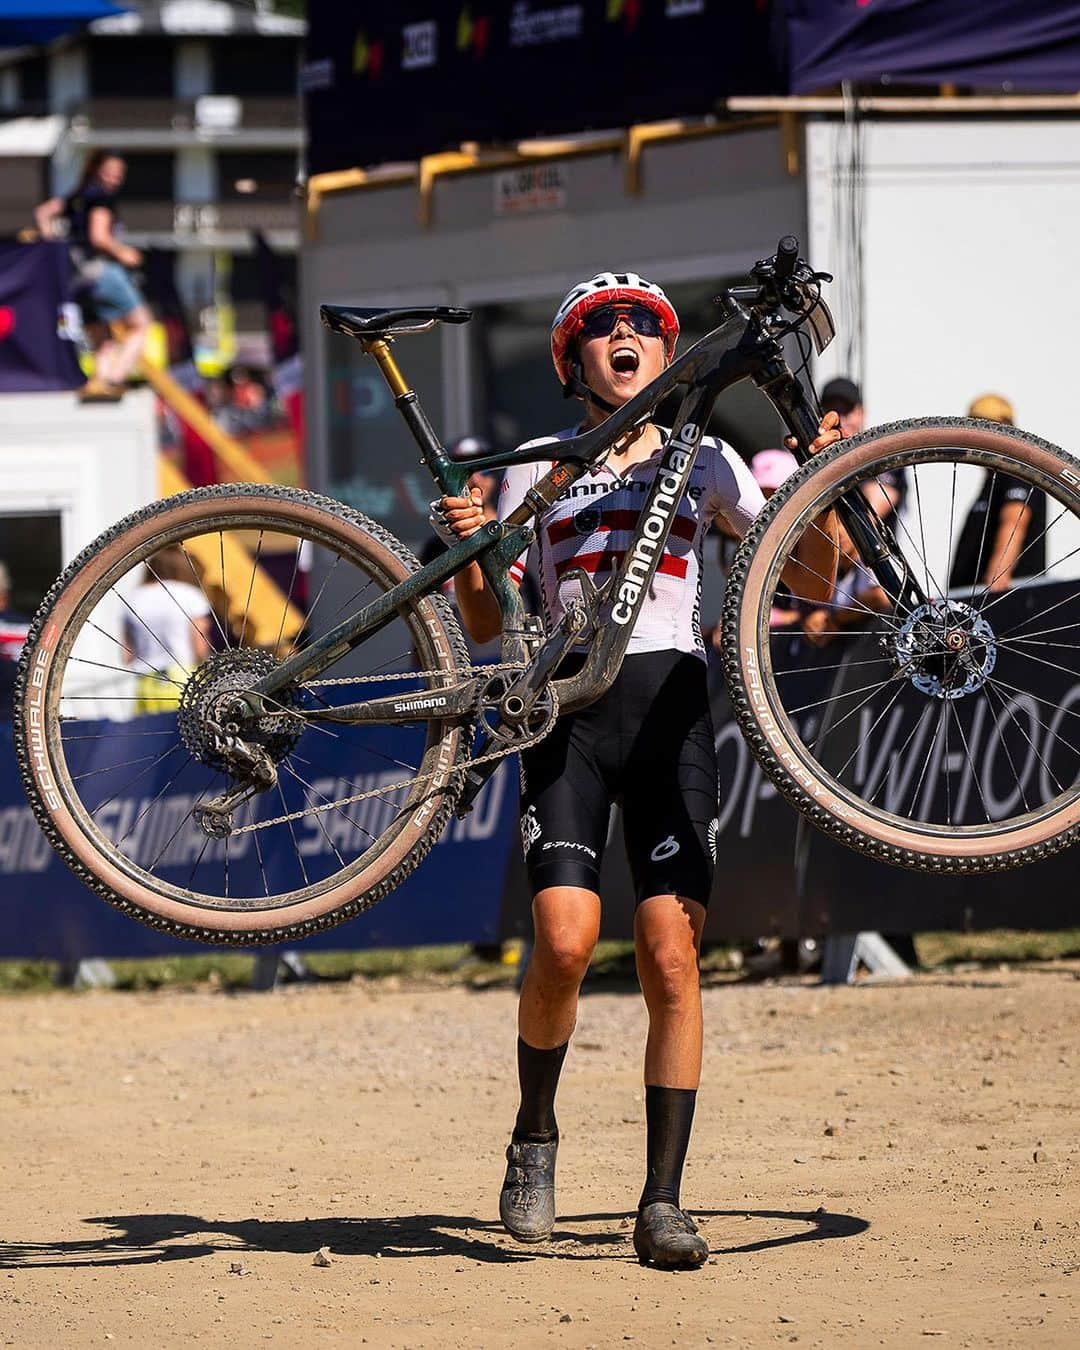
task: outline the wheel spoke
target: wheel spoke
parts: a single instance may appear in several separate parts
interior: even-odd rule
[[[252,564],[252,568],[244,607],[242,627],[238,646],[243,647],[247,629],[251,600],[262,551],[264,536],[264,530],[260,529],[257,541],[257,545]]]

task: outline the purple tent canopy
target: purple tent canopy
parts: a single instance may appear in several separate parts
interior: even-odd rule
[[[809,93],[844,81],[922,84],[954,83],[1045,92],[1074,92],[1080,90],[1080,0],[974,0],[786,0],[786,40],[791,93]]]

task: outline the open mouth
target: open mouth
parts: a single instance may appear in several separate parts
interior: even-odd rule
[[[612,370],[617,374],[628,375],[635,373],[639,366],[640,360],[638,352],[634,348],[627,346],[615,348],[610,358]]]

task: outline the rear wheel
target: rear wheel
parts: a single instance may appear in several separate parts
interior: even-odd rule
[[[215,719],[233,696],[412,573],[418,565],[409,550],[379,525],[331,500],[291,489],[231,484],[170,497],[127,518],[89,546],[55,584],[35,619],[24,655],[16,698],[15,745],[28,797],[45,832],[68,864],[100,895],[136,918],[183,936],[244,945],[297,938],[349,918],[384,896],[416,867],[437,838],[458,794],[469,729],[452,719],[395,727],[310,722],[303,715],[314,708],[453,684],[469,662],[458,624],[441,596],[428,596],[405,605],[374,635],[314,680],[276,692],[276,706],[241,733],[274,780],[222,822],[205,809],[220,794],[251,786],[235,756],[223,754]]]
[[[811,821],[838,840],[873,857],[918,869],[953,872],[1007,869],[1057,851],[1077,840],[1080,821],[1080,462],[1044,441],[1002,425],[963,419],[929,419],[877,428],[816,457],[779,490],[751,528],[733,566],[723,617],[725,671],[734,710],[753,751],[776,785]],[[853,566],[809,622],[821,644],[811,645],[798,624],[784,623],[805,597],[791,597],[779,577],[826,510],[851,491],[861,492],[890,523],[901,551],[928,601],[914,613],[901,613],[865,568]]]

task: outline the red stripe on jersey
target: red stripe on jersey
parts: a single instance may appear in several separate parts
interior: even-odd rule
[[[584,553],[555,562],[555,576],[560,577],[573,567],[578,567],[590,574],[618,566],[622,561],[625,551],[600,551]],[[658,573],[684,579],[688,569],[688,557],[677,557],[664,553],[657,569]]]
[[[587,534],[613,530],[633,531],[637,526],[640,516],[640,509],[603,510],[597,523]],[[552,523],[547,529],[548,539],[553,546],[577,535],[576,515]],[[694,541],[697,527],[693,518],[680,514],[675,516],[671,529],[671,535],[689,541]]]

